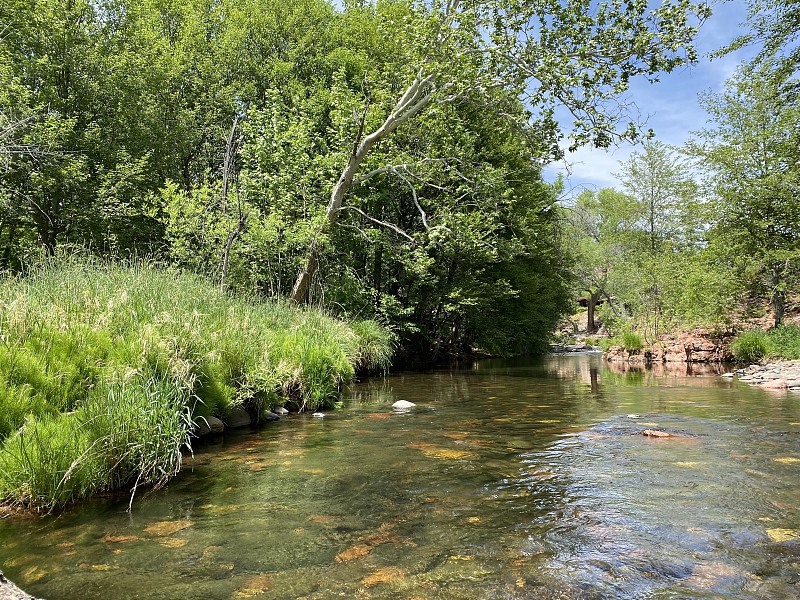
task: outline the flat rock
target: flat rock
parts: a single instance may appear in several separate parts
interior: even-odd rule
[[[280,416],[274,412],[264,411],[260,416],[260,422],[270,422],[279,420]]]
[[[642,431],[642,435],[647,437],[658,438],[667,438],[674,437],[672,434],[665,432],[657,430],[649,429]]]
[[[252,422],[252,419],[247,411],[240,407],[236,407],[231,410],[230,416],[226,420],[225,425],[230,429],[242,428],[250,426]]]
[[[392,406],[393,409],[406,410],[412,408],[417,405],[413,403],[405,400],[400,400],[395,402]]]
[[[766,389],[784,390],[788,388],[787,382],[783,379],[770,379],[759,386]]]
[[[285,408],[281,406],[273,409],[272,412],[278,415],[285,415],[289,413],[289,411]]]
[[[316,412],[312,414],[312,417],[319,418],[323,418],[327,415],[324,413],[322,413]]]

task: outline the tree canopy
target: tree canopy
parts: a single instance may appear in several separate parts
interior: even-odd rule
[[[4,267],[18,270],[33,256],[79,245],[110,256],[150,255],[210,275],[230,290],[308,300],[347,315],[375,314],[398,327],[409,355],[437,356],[471,347],[503,352],[539,350],[567,303],[566,258],[559,245],[555,193],[541,178],[541,167],[560,154],[562,137],[573,147],[637,139],[644,131],[622,96],[634,77],[650,80],[697,58],[691,43],[709,8],[684,0],[667,0],[654,9],[642,2],[467,0],[348,2],[341,9],[323,0],[286,3],[276,0],[10,0],[0,6],[0,123],[3,170],[0,174],[0,258]],[[572,113],[572,124],[562,132],[553,116],[558,107]]]

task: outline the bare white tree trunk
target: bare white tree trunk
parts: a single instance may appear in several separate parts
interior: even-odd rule
[[[381,126],[367,136],[363,136],[363,132],[366,113],[362,116],[359,133],[348,161],[331,193],[331,197],[326,209],[326,222],[323,231],[330,231],[337,223],[344,199],[353,186],[355,178],[372,148],[380,141],[389,135],[402,124],[412,118],[430,104],[434,96],[433,74],[425,76],[421,70]],[[309,245],[304,266],[296,278],[290,297],[292,301],[300,303],[307,302],[312,279],[319,266],[319,248],[315,238]]]

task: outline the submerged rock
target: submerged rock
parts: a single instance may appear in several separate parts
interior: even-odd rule
[[[280,416],[274,412],[264,411],[260,417],[260,422],[270,422],[279,420]]]
[[[672,434],[665,432],[657,430],[649,429],[642,431],[642,435],[647,437],[660,438],[665,438],[674,437]]]
[[[417,405],[413,403],[405,400],[399,400],[392,405],[392,409],[403,410],[407,410],[416,406]]]

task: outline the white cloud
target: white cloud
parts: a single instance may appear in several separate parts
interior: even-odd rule
[[[701,30],[696,43],[701,56],[699,64],[662,76],[660,82],[653,85],[637,82],[631,85],[630,96],[647,122],[647,127],[652,127],[658,140],[678,146],[684,144],[691,136],[691,131],[702,128],[706,121],[706,114],[697,101],[698,93],[710,90],[717,92],[722,90],[726,79],[732,75],[740,63],[751,58],[756,52],[751,48],[721,58],[709,59],[708,55],[729,43],[743,31],[739,25],[746,19],[746,6],[739,2],[725,2],[715,6],[715,13]],[[568,168],[557,162],[545,168],[544,175],[548,181],[553,181],[560,172],[565,178],[568,189],[616,187],[620,184],[612,174],[620,170],[619,163],[628,159],[637,148],[627,145],[607,151],[585,147],[567,156]]]

